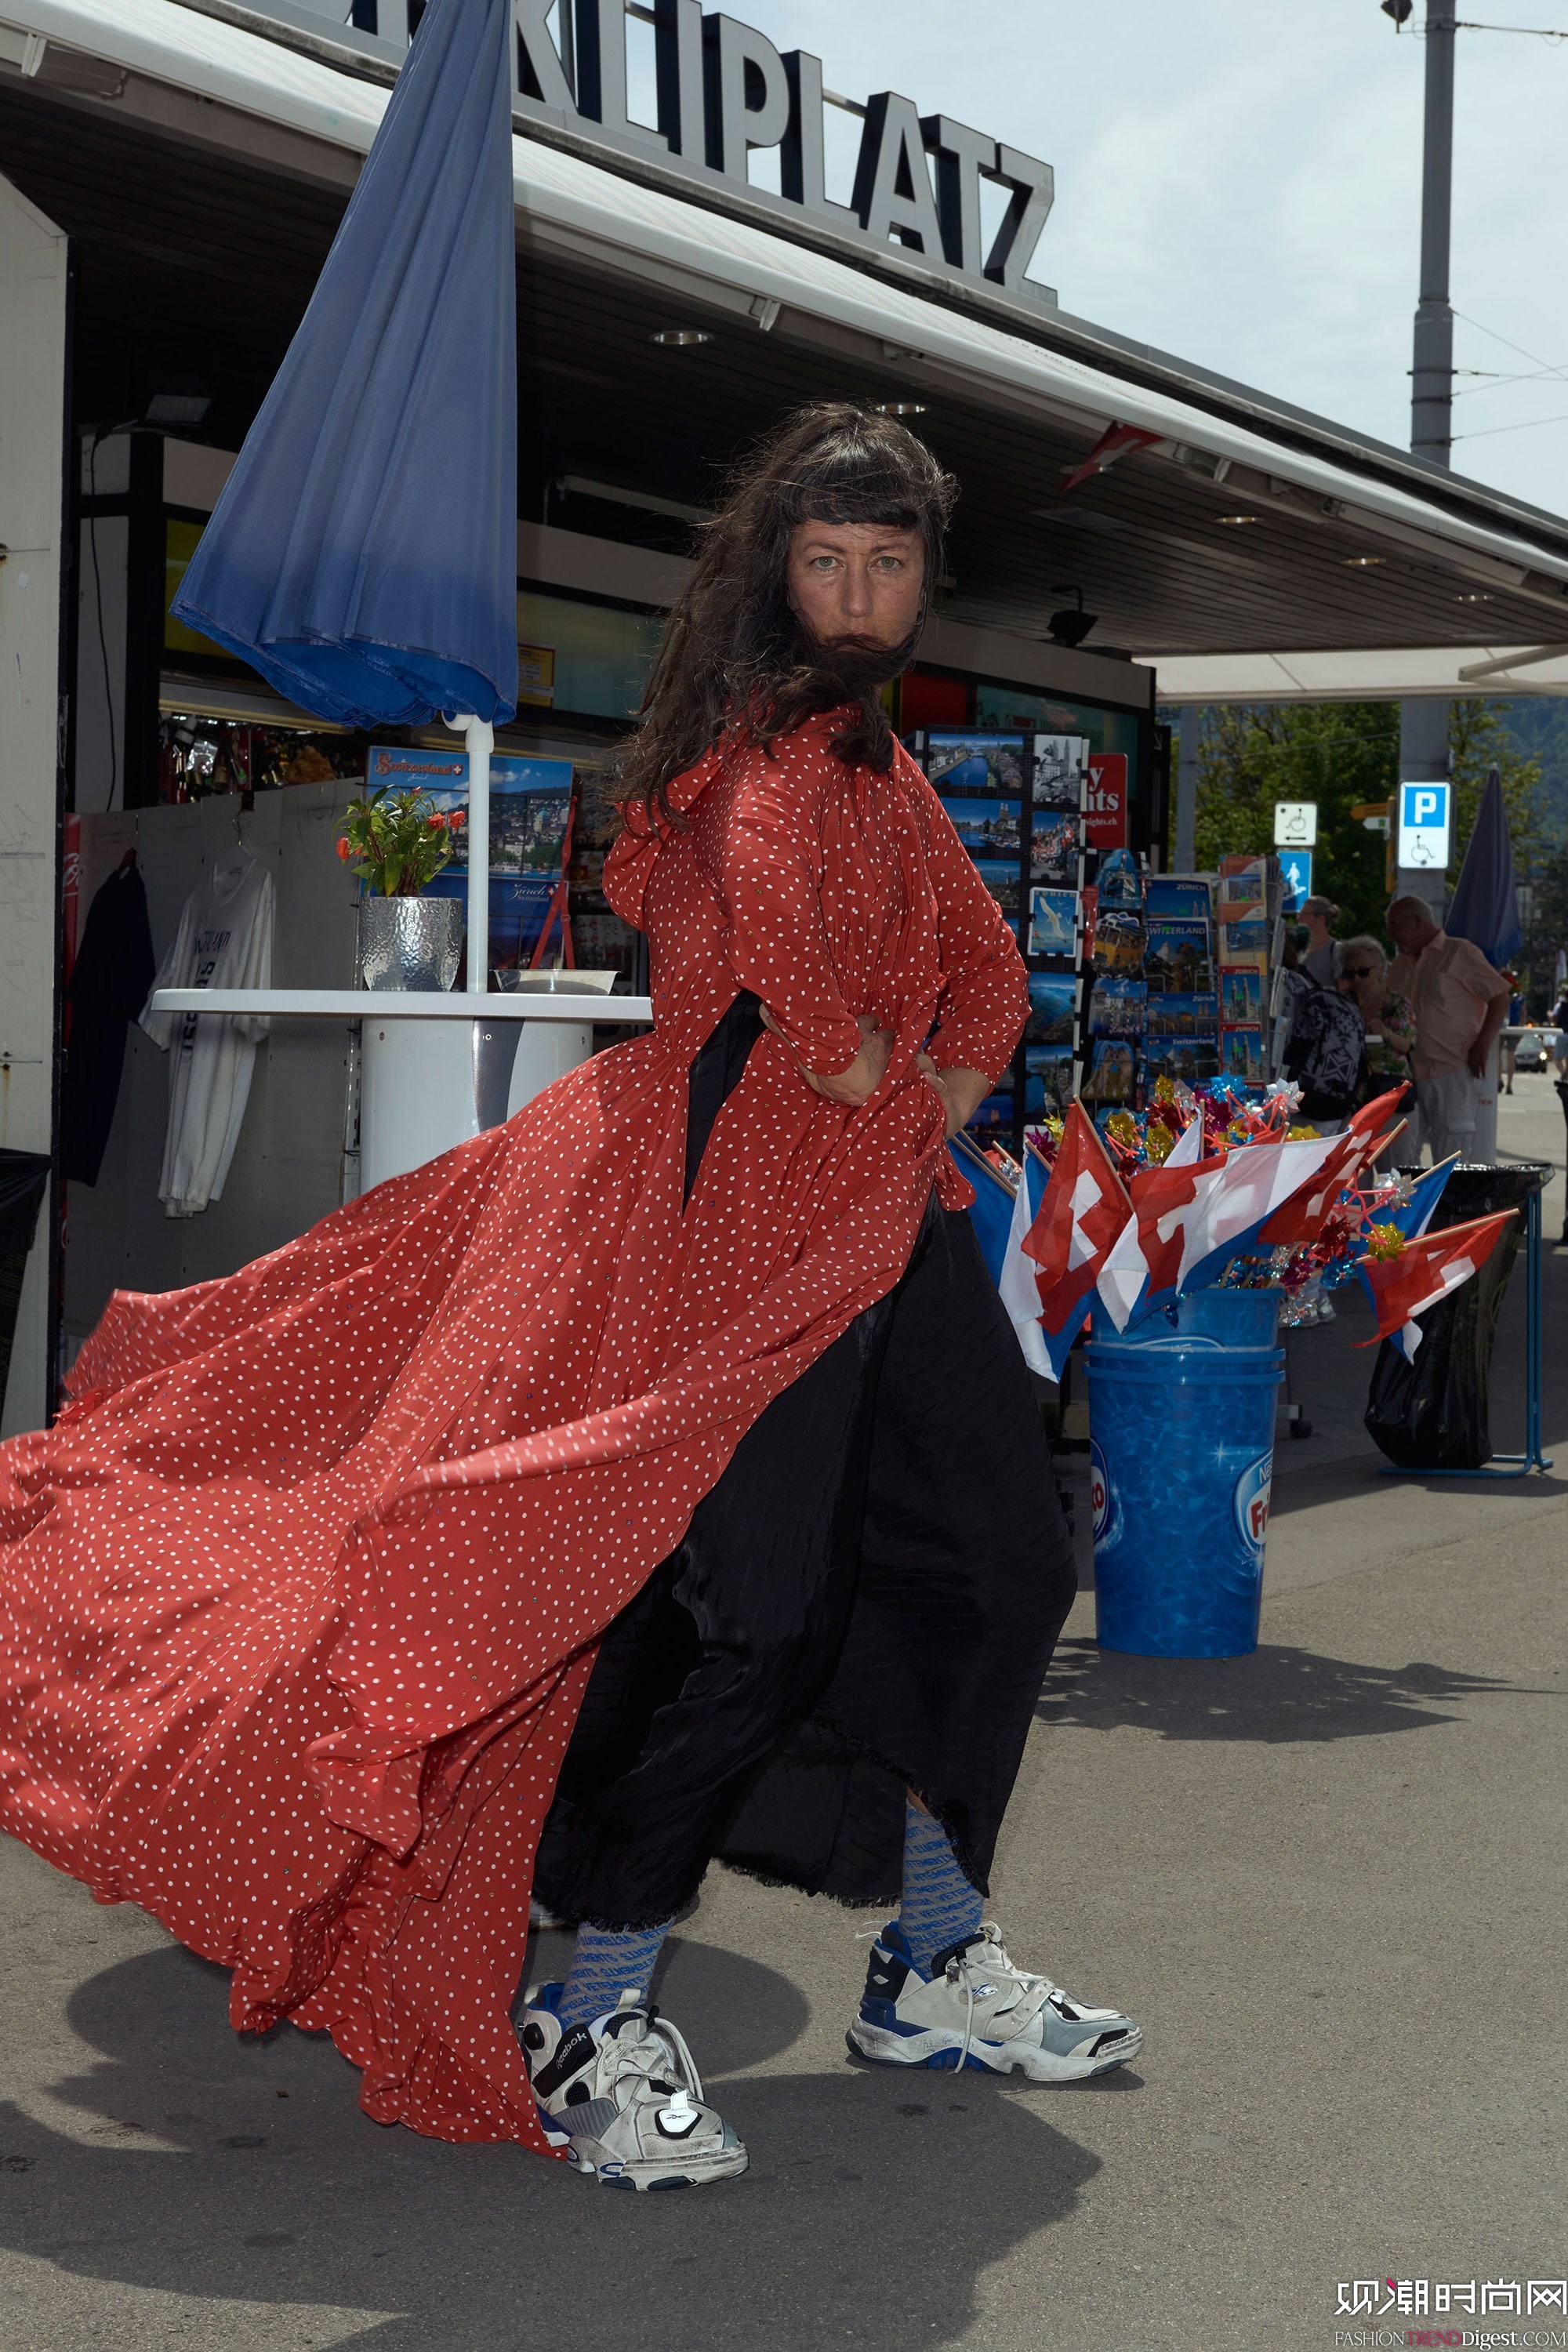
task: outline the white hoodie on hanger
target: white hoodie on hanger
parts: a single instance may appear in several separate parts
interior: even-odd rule
[[[143,1009],[139,1024],[161,1049],[174,1048],[167,1131],[158,1192],[171,1217],[193,1215],[220,1197],[235,1150],[250,1087],[256,1043],[269,1033],[267,1017],[155,1013]],[[265,988],[270,984],[275,894],[271,876],[241,847],[218,861],[186,899],[175,939],[154,981],[154,991],[164,988]]]

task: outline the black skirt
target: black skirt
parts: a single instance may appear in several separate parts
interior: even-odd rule
[[[681,1544],[605,1632],[542,1839],[534,1885],[556,1916],[611,1928],[654,1927],[683,1909],[715,1856],[766,1879],[854,1903],[890,1903],[899,1894],[907,1788],[942,1822],[964,1872],[982,1892],[1050,1653],[1077,1587],[1070,1545],[1031,1387],[1008,1319],[984,1266],[968,1214],[943,1212],[932,1198],[904,1276],[759,1417],[696,1512]],[[742,998],[694,1062],[689,1098],[688,1192],[714,1119],[759,1031],[755,999]]]

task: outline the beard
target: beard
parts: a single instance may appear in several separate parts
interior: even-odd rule
[[[920,634],[918,625],[896,645],[882,644],[869,638],[817,639],[797,625],[797,684],[808,709],[828,709],[875,697],[884,686],[902,674],[914,659]]]

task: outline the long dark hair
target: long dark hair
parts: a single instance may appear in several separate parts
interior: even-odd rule
[[[672,823],[668,789],[734,725],[765,746],[815,712],[853,704],[856,715],[832,743],[840,759],[885,771],[892,763],[894,738],[878,691],[912,659],[932,585],[942,572],[943,536],[958,488],[923,443],[896,419],[847,402],[808,405],[787,417],[738,466],[723,510],[706,526],[690,579],[674,605],[632,735],[620,752],[611,792],[624,810],[637,806],[660,822]],[[787,596],[786,563],[793,530],[806,520],[827,524],[866,523],[919,531],[925,550],[924,593],[917,624],[902,645],[885,648],[820,646],[802,628]]]

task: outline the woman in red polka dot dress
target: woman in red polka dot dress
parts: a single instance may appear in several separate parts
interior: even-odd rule
[[[1017,948],[926,782],[891,737],[878,691],[912,656],[953,489],[925,447],[892,419],[827,406],[787,422],[742,475],[675,612],[622,775],[627,824],[606,863],[606,892],[650,940],[654,1031],[574,1070],[507,1124],[376,1190],[237,1276],[170,1295],[116,1295],[81,1354],[57,1427],[0,1448],[0,1822],[107,1901],[132,1899],[232,1973],[233,2023],[325,2029],[363,2071],[366,2111],[453,2140],[514,2139],[631,2189],[710,2182],[744,2168],[745,2147],[707,2101],[685,2041],[647,2000],[661,1936],[715,1857],[805,1891],[901,1906],[878,1940],[849,2044],[864,2060],[1075,2079],[1131,2056],[1138,2029],[1012,1963],[980,1905],[997,1832],[1073,1580],[1067,1538],[1023,1364],[963,1213],[969,1195],[945,1146],[1010,1060],[1027,1007]],[[566,1984],[537,1987],[514,2025],[532,1890],[580,1931]]]

